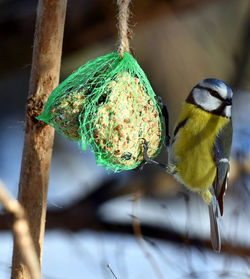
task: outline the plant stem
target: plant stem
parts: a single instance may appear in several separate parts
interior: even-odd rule
[[[42,111],[45,103],[50,93],[58,85],[61,59],[62,45],[67,0],[39,0],[38,4],[32,63],[29,90],[29,94],[26,115],[26,126],[20,178],[18,199],[26,212],[27,219],[30,225],[30,230],[34,243],[35,248],[41,265],[42,253],[45,225],[45,220],[47,204],[48,181],[54,134],[54,129],[35,119]],[[15,240],[13,253],[12,274],[12,279],[24,279],[31,278],[26,265],[22,262],[19,248]]]
[[[41,273],[39,261],[33,243],[30,233],[28,222],[27,223],[25,212],[20,203],[11,197],[5,188],[1,180],[0,181],[0,201],[7,212],[13,215],[14,219],[12,228],[15,239],[18,246],[19,247],[23,262],[25,263],[32,279],[41,279]]]

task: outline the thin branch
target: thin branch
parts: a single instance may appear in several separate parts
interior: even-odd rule
[[[0,201],[3,205],[6,211],[13,215],[14,219],[13,228],[13,233],[21,254],[22,260],[26,265],[32,279],[40,279],[41,277],[40,266],[36,251],[35,250],[32,238],[31,238],[29,226],[26,217],[25,212],[23,208],[18,201],[12,198],[6,190],[1,180],[0,181]]]
[[[132,216],[132,225],[134,233],[134,234],[136,237],[138,243],[145,256],[148,260],[154,271],[157,277],[163,279],[165,278],[162,273],[157,263],[157,262],[150,252],[147,246],[142,233],[140,224],[138,218],[134,216]]]
[[[99,232],[103,232],[119,234],[124,234],[133,236],[134,232],[131,223],[127,223],[116,221],[110,222],[102,218],[98,213],[101,206],[107,201],[119,196],[123,191],[116,178],[112,178],[108,181],[106,181],[86,196],[79,200],[79,201],[61,209],[49,209],[47,213],[46,222],[46,230],[52,230],[57,229],[68,230],[73,232],[77,232],[85,229]],[[157,239],[179,245],[181,244],[200,249],[212,249],[211,246],[210,240],[205,238],[191,237],[184,232],[179,232],[171,228],[153,225],[146,223],[141,223],[140,225],[144,237]],[[242,257],[250,257],[250,246],[242,246],[223,241],[221,252],[231,255],[236,255]],[[9,219],[7,215],[0,215],[0,230],[9,230]],[[137,188],[136,184],[133,188]]]
[[[57,229],[66,230],[74,232],[78,232],[84,230],[92,230],[98,232],[104,232],[118,234],[134,235],[133,229],[131,223],[117,222],[109,222],[100,218],[97,213],[98,208],[93,208],[91,204],[87,204],[87,200],[86,203],[81,205],[70,207],[58,211],[50,210],[47,212],[46,223],[46,230],[53,230]],[[178,232],[171,228],[157,226],[145,223],[141,223],[141,228],[144,237],[148,237],[170,242],[174,244],[180,245],[180,244],[198,248],[199,249],[212,249],[210,242],[210,239],[187,236],[185,233]],[[223,241],[221,253],[243,257],[250,257],[250,247],[246,245],[245,246],[241,245],[233,244],[229,242]],[[9,229],[9,217],[6,215],[0,215],[0,231],[7,230]]]
[[[135,214],[135,210],[136,200],[137,202],[140,196],[141,196],[139,192],[138,192],[134,194],[133,209],[132,207],[133,212],[132,219],[132,225],[133,231],[139,246],[140,246],[141,249],[145,256],[148,260],[157,277],[163,279],[165,278],[160,269],[157,262],[150,252],[147,246],[146,242],[142,233],[141,226],[138,218],[133,214]]]
[[[115,279],[119,279],[118,278],[115,274],[110,265],[109,263],[107,266],[107,268],[108,268]]]
[[[188,236],[184,233],[176,231],[173,229],[156,226],[144,223],[140,224],[144,237],[148,237],[157,239],[163,241],[167,241],[179,245],[183,245],[197,248],[201,250],[204,249],[212,250],[210,239],[206,238],[201,238]],[[131,224],[127,224],[122,222],[121,223],[117,222],[112,222],[102,221],[104,222],[99,222],[97,226],[95,227],[92,226],[91,229],[99,232],[100,231],[110,233],[117,233],[121,234],[134,235],[134,233]],[[243,257],[243,258],[250,257],[250,247],[245,245],[246,246],[234,244],[224,241],[223,240],[221,253],[225,253],[225,254]],[[80,231],[84,228],[79,228]]]

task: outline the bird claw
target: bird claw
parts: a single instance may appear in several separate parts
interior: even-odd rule
[[[147,154],[148,148],[148,143],[146,139],[144,138],[140,138],[143,140],[144,154],[146,152]]]

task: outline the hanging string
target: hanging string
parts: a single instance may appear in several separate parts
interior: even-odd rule
[[[117,0],[117,4],[119,8],[118,21],[119,41],[119,46],[118,51],[120,54],[121,58],[123,57],[123,53],[126,52],[130,52],[128,34],[128,28],[129,30],[128,24],[129,10],[128,5],[129,7],[130,0]]]

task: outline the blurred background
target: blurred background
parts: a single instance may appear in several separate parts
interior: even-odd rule
[[[94,155],[89,151],[81,151],[78,144],[65,139],[56,132],[49,185],[47,218],[43,260],[43,274],[46,279],[93,278],[115,278],[107,267],[108,263],[118,279],[185,278],[250,278],[250,93],[250,0],[132,0],[130,26],[133,31],[131,44],[135,57],[147,75],[157,95],[161,96],[169,108],[171,128],[180,111],[184,100],[194,85],[204,78],[218,78],[228,83],[234,90],[233,109],[234,132],[229,186],[226,194],[224,215],[221,221],[222,252],[216,255],[211,249],[209,238],[209,221],[207,207],[197,195],[186,190],[163,171],[151,166],[145,166],[143,170],[128,171],[117,174],[107,172],[104,168],[96,165]],[[37,0],[0,0],[0,177],[13,195],[17,197],[23,143],[25,107],[28,91]],[[116,50],[117,44],[116,0],[68,0],[63,49],[61,76],[62,81],[77,68],[89,60]],[[0,279],[9,278],[12,252],[12,237],[8,218],[0,207]],[[144,240],[137,240],[134,231],[139,229],[138,220]],[[163,149],[157,161],[166,162],[166,153]]]

